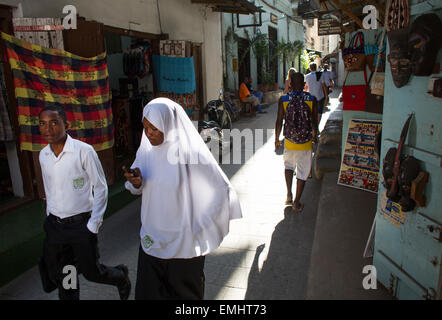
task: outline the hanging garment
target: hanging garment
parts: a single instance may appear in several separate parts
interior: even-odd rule
[[[74,138],[92,145],[96,151],[101,151],[112,147],[114,143],[114,129],[109,86],[109,79],[105,52],[93,58],[84,58],[62,50],[46,48],[26,42],[2,32],[2,36],[5,41],[7,55],[13,72],[15,92],[18,105],[18,118],[20,130],[20,144],[21,150],[40,151],[47,143],[40,134],[38,116],[41,109],[50,105],[62,105],[66,113],[69,126],[68,132]]]
[[[178,94],[191,93],[196,90],[196,84],[193,57],[185,58],[153,55],[153,64],[156,82],[158,87],[158,91],[163,91],[172,92]]]

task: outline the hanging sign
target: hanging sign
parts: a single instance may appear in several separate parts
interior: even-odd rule
[[[342,30],[341,29],[341,16],[339,12],[335,11],[328,11],[324,12],[319,12],[318,21],[318,36],[328,35],[335,34],[341,34]]]

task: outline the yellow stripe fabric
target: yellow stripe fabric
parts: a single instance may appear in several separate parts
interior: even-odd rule
[[[36,67],[33,67],[24,62],[15,60],[11,58],[9,61],[12,69],[20,70],[25,72],[29,72],[35,75],[37,75],[43,78],[64,81],[84,81],[97,80],[104,79],[108,77],[108,71],[107,69],[90,72],[59,71],[54,70],[50,69],[44,69]]]

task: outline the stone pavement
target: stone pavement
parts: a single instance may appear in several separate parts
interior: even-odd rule
[[[231,222],[230,231],[220,247],[207,256],[205,269],[206,281],[205,299],[227,300],[258,299],[307,299],[344,297],[351,299],[351,295],[328,294],[345,290],[346,284],[345,279],[341,279],[339,274],[346,273],[352,274],[354,279],[351,286],[357,286],[358,275],[362,284],[362,269],[356,269],[353,263],[345,264],[345,250],[339,257],[339,264],[334,263],[333,251],[325,254],[324,250],[339,250],[331,244],[324,245],[323,241],[334,241],[339,246],[343,241],[339,236],[339,226],[332,230],[330,235],[317,236],[318,212],[321,218],[321,227],[327,225],[327,208],[320,209],[321,205],[330,205],[330,201],[324,201],[323,182],[327,183],[328,200],[332,199],[337,180],[329,179],[320,182],[314,178],[307,181],[302,200],[306,205],[301,214],[295,214],[284,204],[286,193],[282,155],[275,153],[273,131],[268,134],[264,131],[264,144],[256,147],[251,143],[243,142],[244,152],[253,151],[250,159],[243,159],[242,164],[225,164],[221,165],[237,191],[243,212],[243,218]],[[139,217],[140,199],[137,199],[104,221],[99,236],[99,246],[102,263],[109,265],[124,263],[128,265],[133,288],[135,287],[139,242],[138,234],[140,225]],[[37,267],[34,267],[0,289],[0,299],[57,299],[57,293],[46,294],[42,291]],[[259,114],[253,118],[243,118],[234,123],[234,127],[240,129],[274,129],[277,107],[276,103],[267,108],[268,114]],[[118,299],[117,290],[112,287],[88,282],[80,276],[81,299]],[[368,235],[361,235],[356,247],[364,247]],[[333,281],[328,287],[327,278],[336,275],[340,280]],[[334,266],[331,273],[327,267],[329,262]],[[332,99],[332,105],[337,105],[337,99]],[[129,300],[134,298],[133,289]],[[360,294],[356,298],[367,298]],[[352,232],[359,232],[357,226]],[[336,216],[340,208],[335,208]],[[321,233],[328,230],[322,227]],[[328,120],[325,115],[322,122]],[[365,201],[363,195],[359,201]],[[316,265],[312,267],[312,260]]]

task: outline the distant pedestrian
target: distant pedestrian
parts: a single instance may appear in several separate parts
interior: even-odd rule
[[[251,88],[252,78],[247,76],[246,76],[240,86],[239,93],[240,100],[243,102],[250,102],[254,105],[253,106],[257,108],[258,113],[267,113],[267,111],[263,111],[261,108],[260,104],[262,100],[263,93],[259,91],[253,91]]]
[[[234,189],[181,106],[169,99],[159,98],[153,100],[144,107],[142,120],[144,128],[141,143],[130,171],[123,167],[127,181],[125,186],[131,193],[142,195],[140,242],[135,300],[154,299],[203,299],[205,283],[204,270],[205,256],[217,248],[229,231],[229,220],[242,217],[240,205]]]
[[[324,64],[323,68],[323,72],[322,76],[325,84],[328,89],[328,93],[331,93],[334,86],[334,83],[333,76],[332,72],[328,70],[329,68],[328,64]],[[326,104],[327,106],[327,103]]]
[[[117,286],[121,300],[126,300],[130,294],[131,284],[128,275],[128,269],[124,264],[116,267],[107,267],[99,262],[97,234],[102,223],[107,203],[108,189],[104,173],[99,159],[93,147],[85,143],[70,137],[65,131],[68,127],[65,111],[61,106],[50,106],[42,109],[39,115],[39,125],[40,133],[49,144],[40,151],[39,158],[42,171],[47,207],[46,211],[47,215],[44,225],[46,236],[44,243],[43,255],[41,264],[50,281],[58,288],[59,298],[63,300],[79,300],[78,273],[82,273],[87,280],[99,283]],[[73,285],[66,288],[63,284],[63,279],[67,276],[63,270],[68,264],[77,268],[77,286]]]
[[[328,89],[325,84],[324,80],[322,77],[322,72],[317,71],[317,67],[316,63],[312,62],[309,66],[311,71],[305,78],[306,84],[308,88],[308,92],[315,97],[318,103],[318,125],[320,123],[323,111],[325,101],[328,99]]]
[[[291,78],[291,87],[293,91],[279,98],[277,119],[275,125],[275,149],[279,149],[283,143],[278,139],[284,124],[283,134],[285,138],[284,143],[284,155],[285,177],[287,189],[287,193],[286,204],[290,204],[295,212],[301,212],[304,206],[300,201],[306,181],[310,174],[312,165],[312,143],[316,142],[317,132],[317,102],[315,97],[303,90],[304,84],[304,76],[300,73],[295,73]],[[296,188],[296,195],[293,202],[292,189],[292,182],[295,169],[297,181]]]

